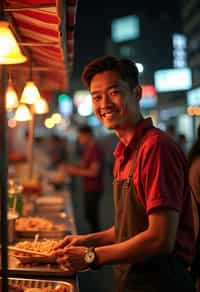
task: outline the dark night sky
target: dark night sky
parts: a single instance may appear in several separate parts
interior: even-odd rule
[[[75,47],[74,70],[74,76],[79,77],[84,65],[90,60],[98,56],[103,55],[104,51],[104,43],[106,36],[108,36],[110,32],[111,19],[127,15],[140,13],[144,14],[146,18],[156,18],[159,24],[160,17],[167,17],[175,23],[179,18],[180,11],[179,4],[179,0],[158,1],[154,0],[140,0],[136,1],[132,0],[122,0],[121,2],[118,0],[79,0],[77,10],[77,15],[75,35]]]

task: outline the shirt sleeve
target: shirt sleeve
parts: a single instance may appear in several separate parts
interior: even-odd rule
[[[195,197],[199,204],[200,204],[200,157],[194,160],[190,168],[189,175],[189,180],[191,188],[195,196]]]
[[[182,206],[183,198],[185,190],[185,166],[184,157],[179,149],[175,143],[158,137],[155,141],[151,141],[151,144],[145,150],[142,162],[142,181],[146,205],[147,212],[155,208],[160,207],[166,207],[174,209],[180,211]]]

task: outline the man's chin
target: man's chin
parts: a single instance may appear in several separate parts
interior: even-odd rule
[[[115,129],[119,127],[115,124],[113,123],[104,123],[104,127],[108,129],[109,130],[114,130]]]

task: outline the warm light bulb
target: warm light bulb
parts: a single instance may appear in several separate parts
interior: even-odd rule
[[[62,117],[59,113],[55,113],[51,116],[53,117],[51,117],[55,124],[59,124],[61,122],[62,118]]]
[[[9,112],[10,111],[15,108],[17,108],[18,104],[18,97],[16,92],[12,85],[13,84],[9,84],[6,90],[6,108]]]
[[[45,119],[45,120],[44,124],[46,128],[50,128],[49,129],[54,127],[55,125],[54,121],[50,118],[49,118]]]
[[[41,98],[38,88],[36,86],[33,81],[27,81],[23,90],[22,95],[20,101],[22,103],[31,104],[35,104],[37,100]]]
[[[15,113],[14,118],[17,121],[22,121],[20,122],[28,121],[32,119],[32,116],[30,111],[27,105],[23,104],[20,104]]]
[[[9,27],[9,25],[7,21],[0,21],[0,64],[16,64],[25,62],[27,59],[21,52],[20,47],[19,47],[15,38],[12,32]]]
[[[34,112],[37,114],[44,114],[48,112],[49,110],[48,104],[46,100],[43,98],[41,98],[37,100],[34,104]]]

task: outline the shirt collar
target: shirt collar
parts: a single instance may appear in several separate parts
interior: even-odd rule
[[[144,133],[146,129],[153,127],[153,123],[151,118],[145,118],[147,119],[142,119],[135,127],[133,130],[133,133],[129,143],[127,146],[123,143],[120,141],[117,145],[114,152],[114,155],[116,158],[120,156],[124,153],[125,149],[130,148],[134,148],[138,141],[140,140]]]

